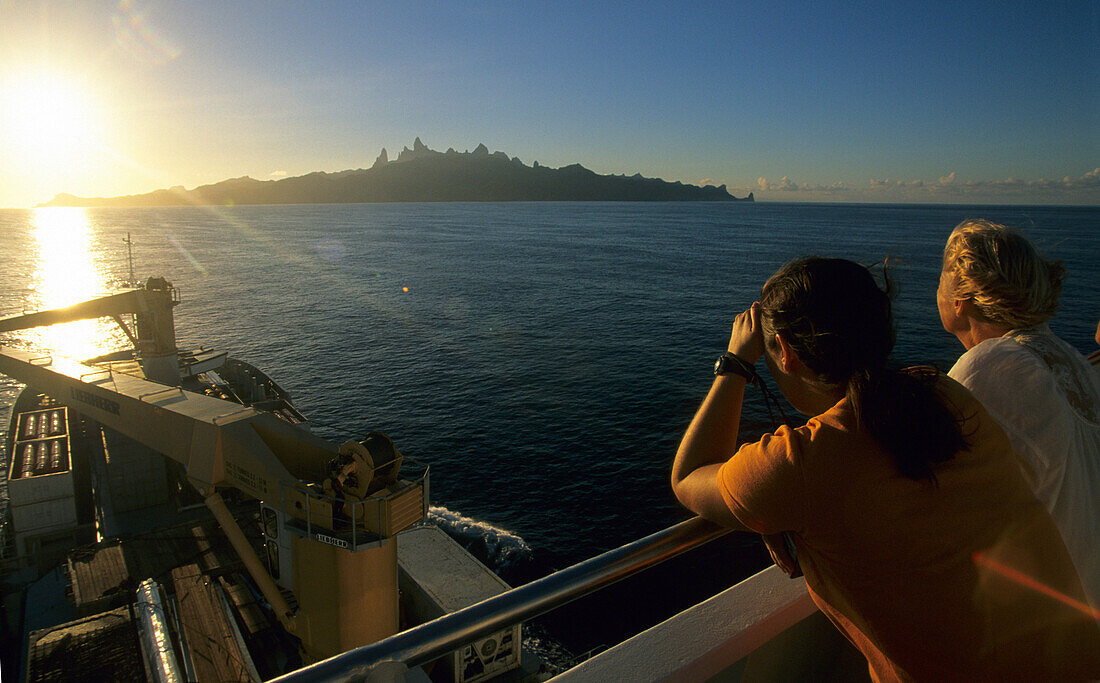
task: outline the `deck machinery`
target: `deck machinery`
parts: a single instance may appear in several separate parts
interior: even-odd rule
[[[427,505],[427,469],[412,475],[401,473],[401,456],[387,436],[378,432],[338,446],[275,414],[181,388],[172,310],[179,300],[176,290],[163,279],[151,279],[142,287],[69,307],[0,319],[0,332],[106,316],[112,317],[134,344],[136,361],[132,374],[113,366],[103,367],[0,347],[0,372],[50,396],[62,404],[184,465],[187,479],[211,511],[284,628],[299,639],[307,660],[319,660],[386,637],[399,631],[397,533],[424,519]],[[260,501],[267,558],[259,559],[218,492],[230,487]],[[133,315],[130,326],[122,317]]]

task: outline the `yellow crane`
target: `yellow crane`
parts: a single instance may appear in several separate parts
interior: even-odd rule
[[[335,445],[271,413],[181,388],[172,310],[179,301],[178,292],[164,279],[150,279],[145,286],[63,308],[0,319],[0,332],[100,317],[113,317],[134,345],[142,372],[133,374],[67,359],[0,347],[0,372],[46,394],[73,410],[129,437],[183,465],[189,482],[200,494],[286,630],[300,639],[307,659],[318,660],[388,637],[399,630],[396,534],[424,518],[427,505],[427,472],[407,479],[400,474],[401,456],[390,439],[378,431],[361,440]],[[267,555],[266,564],[256,554],[222,500],[219,489],[232,488],[260,501]],[[121,316],[133,314],[132,328]]]

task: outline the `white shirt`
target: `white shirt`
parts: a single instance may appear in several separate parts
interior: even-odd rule
[[[1045,504],[1059,528],[1093,608],[1100,606],[1100,375],[1079,352],[1051,332],[1046,325],[1011,331],[1002,337],[983,341],[963,354],[948,374],[969,389],[1006,432],[1036,496]]]

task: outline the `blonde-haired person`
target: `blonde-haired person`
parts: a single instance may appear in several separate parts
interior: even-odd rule
[[[1065,272],[1060,262],[1043,260],[1033,244],[1018,230],[984,220],[968,220],[955,227],[945,246],[937,302],[943,327],[957,337],[967,349],[948,374],[969,389],[1007,433],[1036,496],[1046,505],[1060,530],[1093,607],[1100,605],[1100,375],[1076,349],[1052,333],[1046,322],[1055,314]]]

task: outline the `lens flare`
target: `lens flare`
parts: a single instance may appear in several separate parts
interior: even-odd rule
[[[167,239],[189,263],[197,271],[205,277],[209,275],[206,269],[177,239],[174,234],[169,234]]]
[[[116,12],[112,18],[118,46],[142,62],[153,65],[165,65],[178,57],[183,51],[163,35],[150,19],[146,4],[137,0],[123,0],[117,5]]]
[[[1042,583],[1030,576],[989,557],[984,552],[976,552],[973,556],[975,564],[982,566],[1010,580],[1061,602],[1083,613],[1096,620],[1100,620],[1100,611],[1081,601],[1069,596]]]

